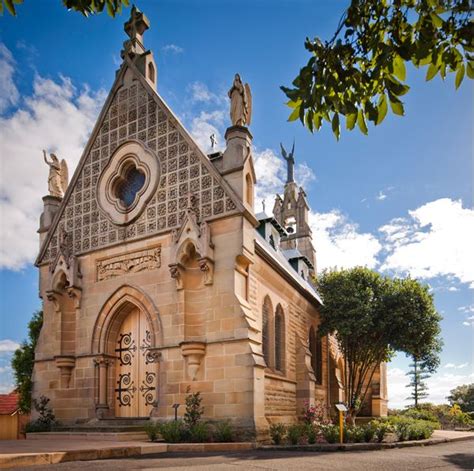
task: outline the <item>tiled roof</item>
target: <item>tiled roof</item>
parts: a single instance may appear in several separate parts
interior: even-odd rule
[[[321,298],[315,287],[298,275],[280,250],[274,250],[260,234],[256,233],[255,243],[264,250],[266,254],[272,258],[290,277],[301,288],[320,304],[322,305],[323,303]]]
[[[8,394],[0,394],[0,415],[11,415],[18,410],[19,394],[14,391]]]

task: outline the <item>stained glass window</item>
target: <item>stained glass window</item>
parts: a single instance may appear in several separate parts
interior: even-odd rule
[[[145,182],[145,175],[139,170],[135,166],[128,171],[123,179],[117,187],[116,194],[121,201],[125,207],[131,206],[135,199],[136,195],[140,190],[143,186]]]

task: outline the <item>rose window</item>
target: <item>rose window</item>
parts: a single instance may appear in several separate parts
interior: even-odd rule
[[[160,178],[160,166],[159,161],[155,153],[138,141],[128,141],[117,148],[102,172],[98,182],[97,197],[100,208],[114,224],[121,225],[129,224],[138,218],[155,192]]]
[[[115,195],[127,209],[129,207],[134,203],[137,194],[142,188],[145,182],[145,174],[134,166],[133,165],[126,170],[124,176],[120,176],[115,185]]]

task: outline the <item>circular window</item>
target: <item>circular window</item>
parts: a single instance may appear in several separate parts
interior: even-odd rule
[[[97,197],[99,205],[113,223],[120,225],[129,224],[141,214],[146,204],[155,192],[160,176],[160,165],[157,157],[151,150],[146,148],[140,143],[136,141],[131,141],[125,143],[116,150],[99,178],[97,193]]]
[[[146,179],[145,174],[141,171],[132,163],[126,171],[124,177],[120,176],[115,185],[115,195],[126,209],[132,206],[136,198],[137,194],[143,187]]]

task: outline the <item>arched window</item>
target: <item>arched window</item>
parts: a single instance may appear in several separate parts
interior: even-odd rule
[[[152,62],[149,62],[148,67],[148,77],[151,82],[155,83],[155,68]]]
[[[312,355],[311,363],[315,376],[317,384],[322,384],[322,342],[320,334],[315,332],[313,325],[309,332],[309,348]]]
[[[280,304],[277,305],[275,316],[275,369],[280,372],[284,372],[285,368],[285,322],[283,310]]]
[[[270,320],[272,311],[272,307],[270,299],[268,296],[266,296],[263,303],[262,312],[262,348],[264,357],[267,367],[271,367],[272,366],[270,350]]]
[[[250,173],[247,173],[246,178],[246,201],[249,205],[253,207],[254,194],[253,187],[253,182]]]

